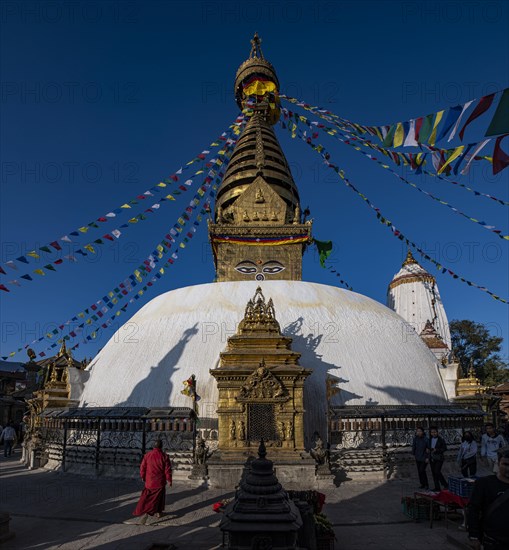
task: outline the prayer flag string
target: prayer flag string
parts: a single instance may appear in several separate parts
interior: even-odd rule
[[[321,144],[316,145],[311,138],[304,136],[302,132],[288,125],[286,127],[293,137],[299,137],[321,156],[324,160],[325,165],[335,171],[348,188],[355,192],[374,212],[379,222],[389,228],[394,236],[403,241],[410,247],[417,251],[422,257],[434,264],[439,271],[444,274],[447,273],[455,279],[458,279],[469,286],[472,286],[488,294],[494,299],[508,305],[509,301],[500,297],[485,287],[466,279],[447,268],[442,265],[427,254],[413,242],[406,237],[391,221],[384,217],[380,209],[371,202],[368,197],[358,190],[347,177],[344,171],[334,164],[329,161],[330,155]]]
[[[462,183],[447,178],[438,173],[436,174],[423,169],[427,162],[427,153],[403,153],[394,151],[390,151],[357,134],[357,138],[364,146],[375,150],[381,153],[397,165],[403,164],[411,169],[416,171],[416,174],[423,173],[432,177],[435,177],[445,182],[462,188],[476,196],[482,196],[504,206],[509,206],[509,202],[488,194],[469,187]],[[316,107],[310,105],[294,98],[287,96],[281,96],[290,103],[295,104],[299,107],[310,112],[316,116],[334,125],[337,129],[350,134],[345,125],[337,122],[338,117],[329,116],[330,111]],[[471,150],[475,146],[479,146],[486,142],[479,144],[471,144],[464,146],[465,150],[454,164],[453,174],[458,174],[459,169],[461,162],[468,159],[469,146]],[[462,173],[466,174],[472,161],[478,158],[472,153]],[[327,133],[333,135],[337,130],[326,127]],[[446,150],[433,149],[433,151],[438,152],[445,155]]]
[[[206,207],[202,208],[190,231],[185,234],[182,233],[184,225],[190,220],[188,207],[182,214],[178,221],[140,267],[99,300],[52,331],[1,358],[6,360],[32,345],[40,342],[46,338],[52,338],[56,336],[67,326],[82,319],[83,321],[71,331],[39,353],[39,357],[44,357],[47,350],[54,348],[61,342],[78,336],[85,328],[92,331],[86,337],[85,342],[94,340],[97,336],[97,329],[109,327],[117,317],[124,313],[129,305],[137,300],[166,273],[165,269],[174,263],[179,257],[178,250],[172,253],[163,265],[146,285],[137,291],[136,295],[104,321],[103,316],[136,289],[135,287],[155,268],[155,264],[171,251],[172,244],[177,248],[185,248],[187,243],[194,235],[202,220],[202,216],[210,212],[210,199],[214,194],[224,175],[223,171],[216,172],[222,164],[227,165],[236,141],[232,140],[226,145],[225,157],[221,160],[216,169],[211,169],[205,178],[206,182],[198,191],[190,205],[193,211],[205,200]],[[71,348],[78,348],[79,343]],[[85,319],[86,314],[91,316]],[[241,125],[245,124],[244,120]]]
[[[38,248],[5,263],[5,266],[15,271],[18,269],[18,264],[27,264],[40,259],[43,253],[52,253],[62,251],[63,243],[73,243],[81,236],[86,234],[91,229],[98,229],[103,226],[97,223],[103,224],[112,220],[141,202],[148,199],[158,193],[167,192],[166,188],[171,185],[175,185],[183,179],[184,172],[190,169],[192,165],[198,162],[204,163],[212,151],[204,150],[187,163],[179,168],[176,172],[152,187],[116,208],[93,221],[64,235],[48,244]],[[175,188],[171,193],[166,195],[141,213],[129,219],[128,223],[122,225],[92,242],[82,246],[94,254],[94,245],[104,244],[103,240],[113,241],[121,236],[120,228],[126,228],[133,224],[146,219],[146,214],[153,213],[160,207],[160,203],[167,201],[174,201],[175,197],[187,191],[192,184],[192,179],[187,179]],[[208,146],[212,148],[223,148],[233,131],[234,135],[239,124],[246,115],[240,114],[232,125]],[[45,268],[51,271],[55,271],[55,265],[59,265],[64,261],[76,261],[72,254],[63,257],[54,262],[50,262]],[[75,254],[85,256],[88,254],[80,248]],[[33,272],[39,275],[44,275],[44,269],[38,269]],[[31,275],[27,275],[19,277],[25,280],[31,280]],[[15,279],[10,283],[18,287],[20,282]],[[0,275],[7,275],[6,271],[0,266]],[[195,174],[200,174],[203,170],[198,170]]]
[[[501,230],[492,225],[489,225],[485,222],[472,217],[466,214],[444,200],[421,188],[397,173],[388,165],[383,163],[374,156],[362,150],[362,148],[351,142],[350,139],[355,140],[357,137],[349,135],[349,139],[344,140],[338,132],[332,132],[330,128],[326,128],[324,125],[311,121],[302,115],[299,115],[284,108],[282,108],[283,116],[287,119],[294,120],[293,124],[298,124],[303,121],[311,130],[314,127],[331,135],[340,141],[352,147],[368,158],[374,161],[381,166],[386,169],[404,183],[412,187],[421,193],[436,201],[452,210],[455,214],[459,215],[469,220],[494,233],[501,239],[509,241],[509,235],[504,235]],[[308,137],[306,132],[304,132],[304,137]]]
[[[471,123],[489,111],[492,105],[498,103],[490,122],[486,118],[486,129],[484,137],[509,134],[509,88],[503,90],[469,101],[462,105],[455,106],[433,113],[406,121],[380,126],[370,126],[358,124],[342,118],[324,109],[321,111],[334,117],[337,121],[349,127],[356,134],[363,134],[367,133],[378,138],[385,147],[415,146],[421,144],[426,144],[430,146],[446,138],[449,143],[457,134],[462,142],[465,130]],[[475,105],[466,122],[462,125],[463,120],[471,105]],[[280,98],[289,99],[281,94]]]

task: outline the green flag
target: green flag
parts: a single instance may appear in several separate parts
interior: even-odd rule
[[[319,241],[314,238],[314,242],[317,248],[319,255],[320,265],[325,269],[325,262],[332,252],[333,246],[332,241]]]
[[[495,113],[486,133],[485,136],[493,136],[495,135],[509,133],[509,89],[505,89],[503,93]]]
[[[393,145],[395,133],[397,125],[395,124],[390,127],[386,136],[384,140],[383,141],[383,145],[386,147],[392,147]]]
[[[424,117],[422,125],[419,132],[418,143],[427,143],[430,136],[432,132],[433,124],[434,114],[431,114]]]

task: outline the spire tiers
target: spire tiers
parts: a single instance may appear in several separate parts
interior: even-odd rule
[[[231,213],[229,209],[240,195],[244,193],[257,176],[261,176],[286,203],[286,212],[279,212],[277,219],[273,220],[273,212],[265,213],[271,218],[263,221],[276,221],[280,223],[292,223],[295,215],[295,210],[299,205],[299,195],[288,164],[273,130],[260,112],[255,112],[249,121],[235,148],[223,180],[218,192],[216,203],[216,218],[218,222],[224,217],[228,220],[235,222],[240,220],[231,219]],[[265,203],[260,202],[260,216]]]
[[[278,81],[274,68],[263,56],[260,39],[256,33],[253,39],[250,56],[239,68],[235,82],[235,96],[238,104],[250,118],[235,147],[223,180],[218,190],[213,223],[209,223],[209,236],[213,250],[217,281],[256,280],[275,279],[302,280],[302,257],[306,244],[311,241],[311,221],[306,222],[301,213],[299,194],[286,159],[272,127],[279,118]]]

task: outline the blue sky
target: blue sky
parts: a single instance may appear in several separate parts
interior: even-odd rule
[[[222,133],[238,114],[232,91],[236,69],[248,55],[254,30],[261,34],[263,52],[276,68],[283,92],[325,107],[347,119],[364,124],[388,124],[437,111],[508,87],[509,47],[507,42],[509,6],[506,2],[273,2],[239,5],[234,2],[5,2],[0,6],[1,36],[1,263],[58,238],[117,207],[172,174]],[[426,252],[462,276],[485,286],[502,297],[509,298],[508,243],[398,181],[395,177],[342,143],[320,136],[332,159],[390,220]],[[1,295],[1,355],[5,355],[65,321],[96,301],[138,267],[171,226],[187,203],[183,200],[163,204],[158,213],[130,228],[115,244],[97,248],[99,253],[72,264],[66,262],[53,273]],[[275,129],[292,169],[304,206],[309,205],[314,221],[314,237],[336,244],[331,262],[356,291],[385,303],[387,286],[406,255],[406,249],[375,217],[370,209],[335,176],[306,145],[279,128]],[[449,319],[467,318],[488,324],[494,333],[509,340],[508,307],[423,263],[435,275]],[[123,322],[154,296],[175,288],[213,281],[214,270],[204,225],[165,276],[118,320]],[[508,209],[434,178],[406,174],[406,178],[472,216],[509,231]],[[486,163],[475,166],[460,182],[509,201],[509,169],[495,177]],[[304,280],[336,285],[339,279],[319,266],[316,254],[309,250],[304,259]],[[76,356],[93,356],[113,334],[112,330],[101,332],[95,342],[80,346]],[[473,124],[464,141],[480,141],[482,125]],[[118,225],[110,222],[94,239]]]

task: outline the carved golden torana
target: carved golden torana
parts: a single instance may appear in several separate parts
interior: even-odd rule
[[[266,300],[259,286],[254,297],[247,302],[244,317],[239,323],[236,334],[230,337],[225,351],[220,354],[220,366],[210,372],[216,378],[219,392],[218,409],[219,447],[221,452],[234,454],[252,447],[257,447],[261,438],[278,453],[292,453],[304,451],[304,381],[313,372],[298,365],[300,354],[291,350],[292,339],[282,335],[276,317],[274,305],[271,299]]]
[[[71,351],[66,348],[65,339],[57,355],[37,362],[37,365],[42,369],[43,375],[42,387],[38,391],[34,392],[34,400],[32,398],[30,407],[31,411],[37,411],[41,412],[48,408],[52,408],[65,407],[70,405],[70,399],[71,389],[69,375],[70,369],[83,369],[88,364],[88,360],[78,361],[73,358]]]

